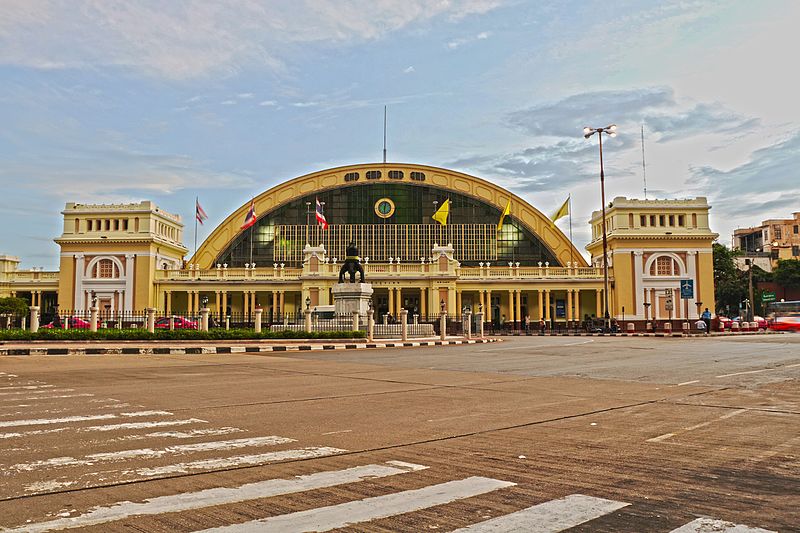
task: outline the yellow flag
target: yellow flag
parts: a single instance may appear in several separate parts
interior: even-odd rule
[[[499,233],[503,225],[505,217],[510,214],[510,209],[511,205],[510,198],[505,208],[501,214],[497,227],[497,232]]]
[[[569,202],[570,198],[568,197],[563,204],[551,217],[553,223],[562,218],[570,214],[569,207]]]
[[[447,221],[449,213],[450,201],[451,200],[447,199],[432,216],[433,219],[443,225],[447,225]]]

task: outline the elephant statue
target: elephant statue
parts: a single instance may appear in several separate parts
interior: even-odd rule
[[[339,272],[339,283],[344,283],[344,275],[349,273],[350,283],[356,283],[356,273],[360,273],[360,282],[365,283],[365,275],[363,267],[360,263],[359,252],[357,247],[354,241],[351,241],[346,248],[346,255],[345,260]]]

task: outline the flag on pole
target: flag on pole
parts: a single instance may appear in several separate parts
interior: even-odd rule
[[[550,217],[552,222],[553,223],[566,216],[570,214],[569,206],[569,202],[570,198],[568,197],[559,209]]]
[[[432,216],[433,219],[443,225],[447,225],[447,221],[449,213],[450,203],[450,199],[447,199],[438,209]]]
[[[322,206],[318,198],[316,198],[316,208],[315,215],[317,223],[321,226],[323,230],[328,229],[328,223],[323,213]]]
[[[503,225],[505,217],[509,215],[510,215],[510,211],[511,205],[510,199],[509,199],[506,206],[501,214],[499,221],[497,225],[497,232],[499,233]]]
[[[208,219],[208,216],[199,203],[199,199],[196,198],[196,220],[201,224],[205,223],[203,222]]]
[[[253,226],[256,222],[256,213],[255,209],[254,198],[251,202],[250,207],[246,216],[244,223],[241,227],[242,230],[247,229]]]

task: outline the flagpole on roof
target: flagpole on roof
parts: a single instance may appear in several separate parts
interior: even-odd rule
[[[198,221],[198,216],[197,207],[199,203],[199,197],[196,196],[195,220],[194,237],[194,252],[193,257],[197,258],[196,257],[197,249],[197,243]]]
[[[252,267],[253,259],[253,228],[255,225],[255,221],[252,225],[251,223],[249,230],[250,230],[250,263]],[[254,199],[255,198],[251,199],[251,210],[254,202]],[[254,216],[255,218],[255,213]]]
[[[570,245],[571,245],[570,249],[571,261],[573,267],[575,266],[574,261],[574,249],[572,229],[572,213],[571,196],[571,192],[568,197],[569,207],[569,223]]]

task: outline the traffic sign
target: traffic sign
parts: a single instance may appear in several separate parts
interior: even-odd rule
[[[681,294],[681,299],[690,299],[694,298],[694,288],[693,283],[695,282],[691,279],[684,279],[686,280],[681,280],[680,284]]]
[[[772,302],[776,301],[776,294],[775,292],[767,291],[763,291],[761,300],[765,303]]]

